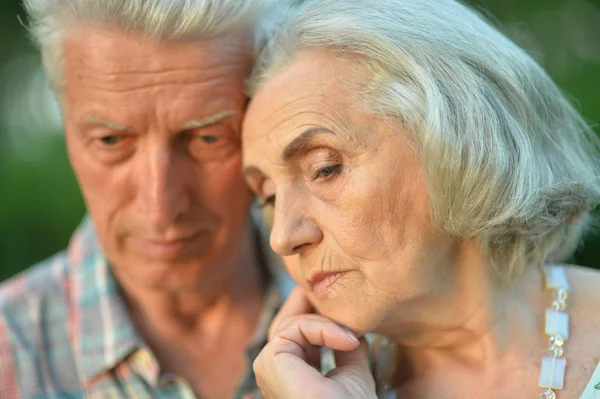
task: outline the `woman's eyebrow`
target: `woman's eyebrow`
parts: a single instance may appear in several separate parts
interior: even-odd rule
[[[256,166],[252,165],[251,165],[244,167],[243,172],[243,173],[246,177],[255,176],[264,176],[263,172]]]
[[[323,134],[336,134],[330,130],[323,127],[311,127],[304,131],[287,145],[284,149],[282,153],[282,160],[287,161],[296,156],[300,152],[306,152],[309,148],[310,141],[316,136]]]
[[[336,135],[333,131],[323,127],[310,127],[304,131],[289,143],[284,149],[282,153],[282,161],[288,161],[298,155],[298,153],[305,152],[310,149],[310,142],[317,136],[324,134],[329,134]],[[243,168],[243,173],[246,177],[255,176],[264,176],[264,174],[260,168],[254,165],[248,165]]]

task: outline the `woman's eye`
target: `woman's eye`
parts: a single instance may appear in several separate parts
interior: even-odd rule
[[[274,206],[276,198],[276,196],[274,195],[272,195],[265,198],[261,198],[259,201],[259,205],[258,203],[259,208],[263,208],[269,206]]]
[[[337,173],[341,170],[342,166],[342,165],[337,164],[339,165],[334,165],[323,168],[318,171],[313,178],[313,181],[318,179],[321,178],[327,178]]]

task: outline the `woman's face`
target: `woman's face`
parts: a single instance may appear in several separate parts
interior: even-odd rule
[[[357,64],[345,58],[336,58],[329,53],[312,51],[303,53],[266,83],[250,104],[245,121],[243,135],[244,168],[246,179],[255,193],[274,209],[274,222],[271,238],[272,249],[284,256],[299,255],[288,266],[289,272],[306,290],[311,301],[319,312],[360,333],[370,331],[385,332],[404,318],[409,322],[411,314],[399,312],[407,304],[417,302],[441,287],[444,279],[441,263],[449,264],[455,252],[455,242],[434,228],[430,220],[427,192],[412,140],[398,125],[361,111],[359,91],[348,82],[362,78]]]

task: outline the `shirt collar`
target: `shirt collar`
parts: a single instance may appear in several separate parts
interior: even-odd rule
[[[250,361],[252,361],[257,357],[259,353],[266,344],[268,339],[268,330],[272,321],[282,304],[282,295],[278,286],[275,281],[272,281],[264,297],[257,325],[252,339],[246,351],[247,356]]]
[[[83,379],[89,381],[99,374],[114,367],[137,348],[143,345],[143,341],[134,327],[111,270],[99,246],[93,224],[87,216],[72,238],[68,249],[71,272],[72,307],[71,311],[72,329],[72,337]]]
[[[93,223],[90,218],[86,217],[75,233],[69,245],[68,253],[71,271],[70,275],[72,339],[83,379],[89,383],[97,376],[115,367],[137,349],[146,347],[142,337],[137,332],[130,317],[116,280],[100,248]],[[247,356],[252,362],[267,342],[270,323],[294,285],[293,281],[281,266],[279,259],[269,248],[268,241],[258,228],[258,246],[270,277],[254,337],[247,349]]]
[[[264,272],[265,278],[268,283],[267,289],[263,298],[262,306],[257,325],[253,338],[247,348],[246,353],[249,361],[253,362],[268,340],[268,330],[273,319],[283,303],[293,288],[295,284],[283,267],[281,263],[281,258],[276,255],[270,248],[268,231],[263,230],[263,227],[257,219],[253,216],[253,223],[256,229],[256,233],[255,240],[257,252],[257,261]]]

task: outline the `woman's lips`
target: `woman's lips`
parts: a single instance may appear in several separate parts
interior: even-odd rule
[[[315,295],[319,298],[325,298],[331,291],[332,286],[342,277],[348,272],[346,271],[337,271],[333,272],[319,272],[315,273],[308,279],[308,283],[311,289]]]

